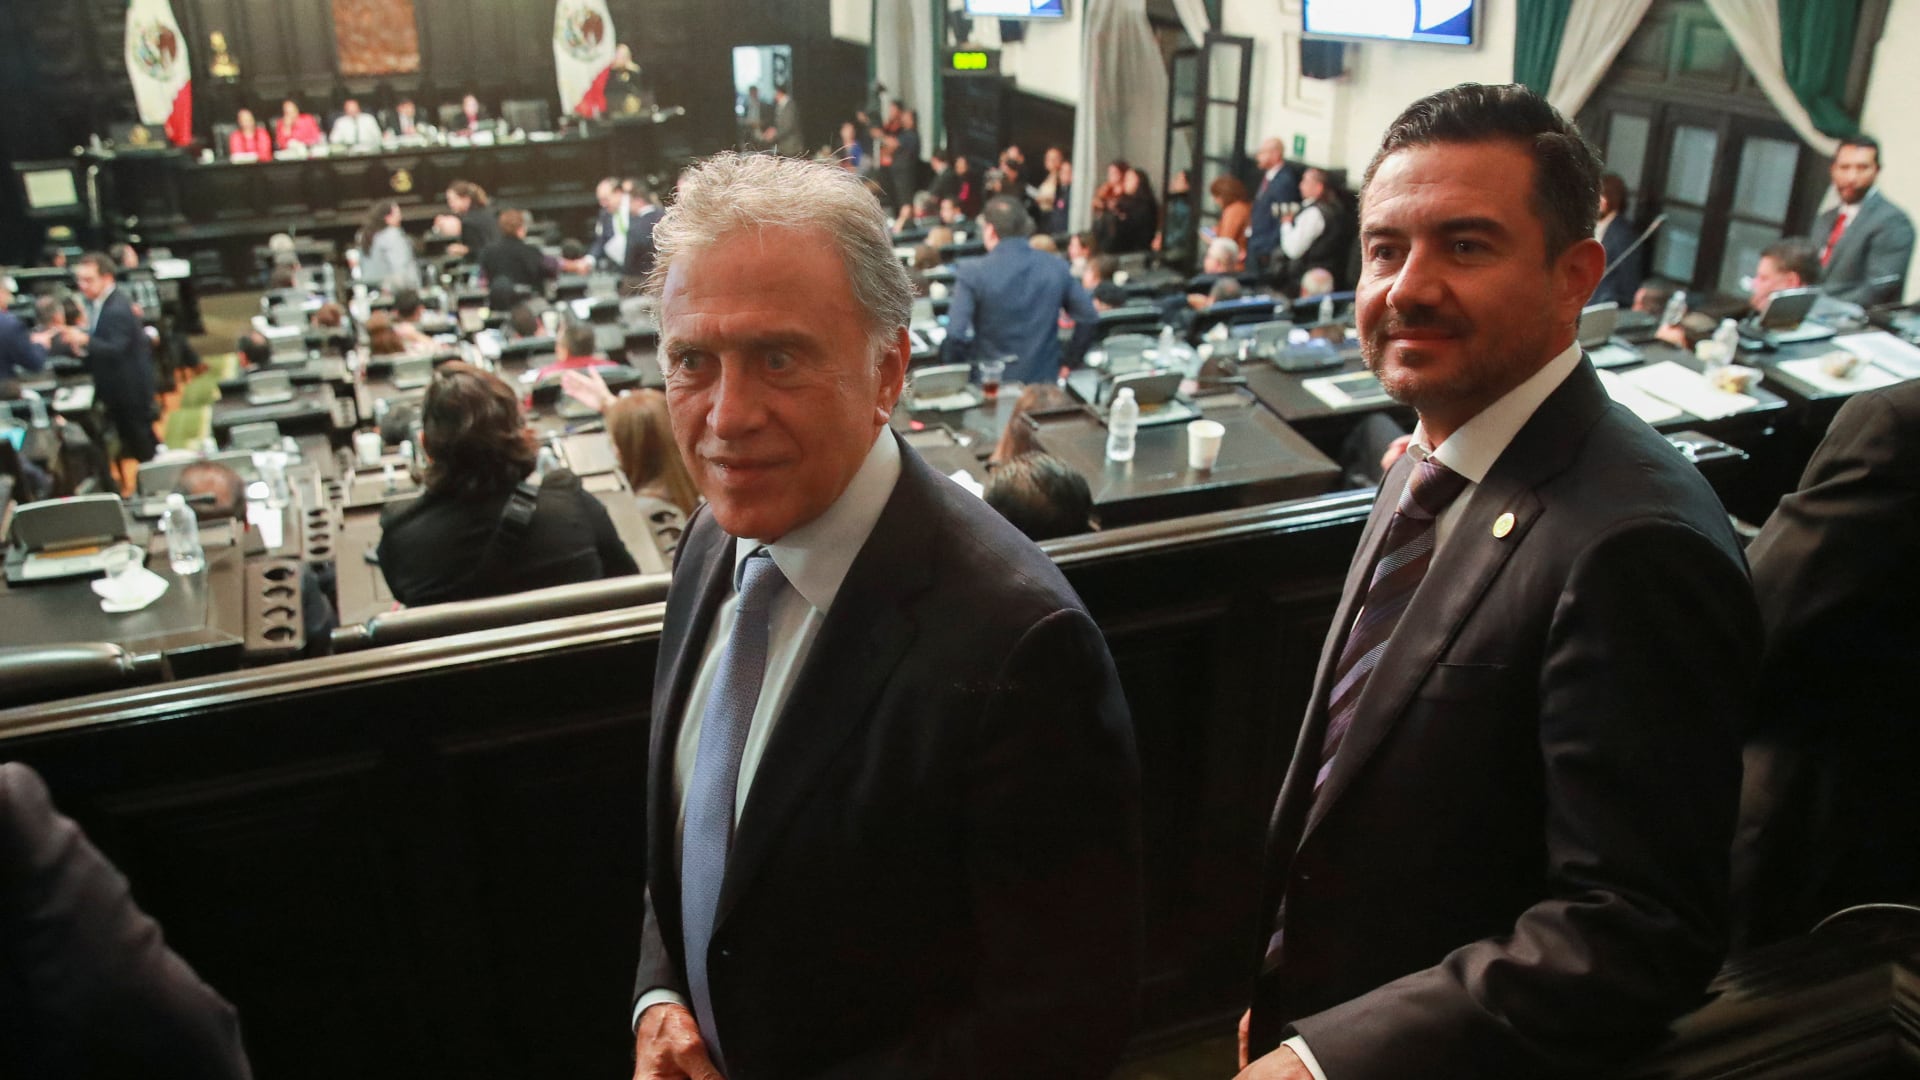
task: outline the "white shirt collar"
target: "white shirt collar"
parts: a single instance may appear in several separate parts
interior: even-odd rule
[[[1612,212],[1596,221],[1593,235],[1596,240],[1604,240],[1604,233],[1617,216],[1617,212]]]
[[[840,495],[822,514],[771,544],[744,538],[736,539],[736,584],[740,566],[754,551],[765,546],[786,579],[811,606],[826,615],[856,556],[865,544],[891,496],[903,466],[899,448],[890,430],[883,427],[859,470]]]
[[[1269,169],[1264,174],[1264,179],[1269,181],[1275,178],[1284,166],[1284,161],[1282,164],[1276,165]]]
[[[1538,371],[1462,425],[1437,450],[1431,447],[1423,424],[1416,424],[1410,448],[1418,460],[1433,459],[1477,485],[1482,482],[1494,464],[1548,396],[1564,382],[1581,360],[1581,350],[1576,342],[1542,366]]]

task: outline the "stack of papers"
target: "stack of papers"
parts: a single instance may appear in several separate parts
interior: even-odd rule
[[[1749,395],[1719,390],[1707,381],[1706,377],[1676,362],[1664,361],[1623,374],[1622,378],[1643,392],[1704,420],[1714,420],[1755,407],[1760,403]]]
[[[1873,332],[1846,336],[1835,339],[1835,345],[1876,366],[1884,369],[1903,379],[1920,377],[1920,349],[1887,332]]]
[[[1848,394],[1902,382],[1902,377],[1871,363],[1856,363],[1847,376],[1837,377],[1826,372],[1826,356],[1779,362],[1777,368],[1826,393]]]
[[[1653,425],[1677,419],[1683,415],[1682,410],[1650,396],[1611,371],[1602,370],[1597,373],[1612,400],[1624,406],[1649,425]]]

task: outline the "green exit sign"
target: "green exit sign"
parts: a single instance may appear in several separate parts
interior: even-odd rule
[[[947,62],[946,71],[951,74],[980,75],[997,74],[1000,69],[1000,55],[998,50],[951,50],[946,55]]]
[[[1292,140],[1291,157],[1298,159],[1304,158],[1306,151],[1306,137],[1301,134],[1295,134]]]

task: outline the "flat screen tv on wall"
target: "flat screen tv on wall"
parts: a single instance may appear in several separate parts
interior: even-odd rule
[[[1480,0],[1302,0],[1302,28],[1306,37],[1358,41],[1393,41],[1471,47],[1476,45]]]

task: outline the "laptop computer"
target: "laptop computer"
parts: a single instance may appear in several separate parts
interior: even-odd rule
[[[250,373],[247,379],[246,397],[250,405],[260,406],[290,402],[296,397],[294,385],[290,374],[282,371],[264,371]]]
[[[1579,320],[1577,334],[1578,343],[1596,367],[1607,368],[1623,366],[1639,362],[1643,358],[1637,350],[1613,339],[1620,312],[1618,303],[1613,300],[1584,307]]]
[[[1812,309],[1820,294],[1817,288],[1800,288],[1774,291],[1756,317],[1755,322],[1761,331],[1788,331],[1800,326]]]
[[[980,403],[980,399],[972,393],[970,386],[971,364],[930,365],[912,370],[910,383],[911,395],[909,409],[955,411],[969,408]]]
[[[11,584],[66,578],[104,572],[125,554],[110,549],[128,539],[131,526],[120,496],[108,493],[47,500],[18,507],[9,527],[9,544],[5,565],[6,580]]]

